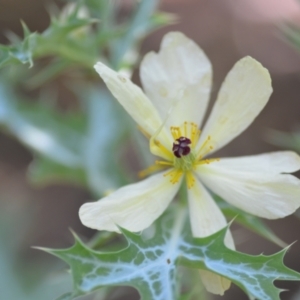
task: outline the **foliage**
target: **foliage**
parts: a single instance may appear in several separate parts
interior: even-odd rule
[[[9,72],[2,72],[0,88],[0,124],[34,153],[35,158],[29,169],[29,179],[36,184],[61,183],[65,182],[79,184],[87,187],[98,196],[127,182],[130,177],[124,175],[123,166],[117,163],[116,157],[121,154],[118,146],[130,132],[132,126],[103,86],[100,85],[100,79],[93,70],[93,66],[99,59],[118,68],[132,69],[138,57],[137,52],[141,39],[150,31],[158,28],[172,21],[172,15],[155,12],[157,1],[140,1],[129,18],[121,23],[116,19],[118,14],[114,1],[99,0],[101,1],[86,0],[68,3],[61,13],[53,9],[50,26],[42,33],[31,32],[23,22],[24,39],[21,39],[12,34],[8,35],[11,41],[10,45],[0,47],[0,67],[10,66]],[[79,107],[79,109],[68,109],[67,113],[59,111],[55,102],[62,101],[52,93],[56,90],[55,83],[56,78],[65,80],[65,89],[72,93],[78,104],[71,104]],[[20,87],[29,93],[39,88],[39,96],[34,100],[21,98],[16,92]],[[97,78],[97,86],[86,83],[88,78]],[[136,53],[134,60],[128,61],[128,53]],[[17,64],[27,64],[31,69],[25,68]],[[116,154],[113,158],[110,154],[111,150]]]
[[[180,276],[178,276],[178,267],[181,266],[212,271],[228,278],[245,291],[251,299],[268,300],[274,300],[279,299],[280,290],[273,285],[274,280],[300,280],[300,274],[284,266],[283,259],[287,249],[270,256],[261,255],[255,256],[245,254],[231,250],[225,247],[223,242],[227,229],[227,227],[215,234],[205,238],[193,238],[187,222],[185,210],[173,209],[164,215],[156,222],[155,233],[152,238],[146,239],[144,235],[132,233],[122,228],[120,228],[128,243],[128,247],[114,252],[98,252],[86,246],[75,235],[75,244],[71,249],[59,250],[43,249],[68,263],[71,267],[74,284],[74,290],[66,299],[72,299],[91,292],[104,286],[126,285],[135,287],[139,292],[143,300],[159,299],[164,300],[179,299],[180,291]]]
[[[231,205],[220,198],[219,196],[215,195],[214,198],[222,210],[225,215],[230,219],[234,219],[237,223],[261,236],[283,248],[288,245],[280,239],[257,217],[249,214]]]
[[[18,63],[27,64],[32,67],[36,59],[50,56],[56,58],[55,67],[59,69],[64,69],[69,65],[91,69],[94,64],[101,58],[112,64],[117,70],[124,64],[134,65],[135,61],[129,62],[126,58],[127,53],[137,52],[137,48],[140,41],[148,32],[174,21],[174,16],[162,13],[155,13],[157,5],[157,1],[141,1],[134,12],[125,23],[119,24],[117,21],[117,12],[114,8],[115,4],[114,1],[99,0],[99,1],[86,0],[69,3],[60,15],[51,14],[51,22],[49,26],[43,33],[31,32],[26,25],[22,22],[24,36],[22,40],[12,33],[8,37],[11,43],[9,46],[1,45],[0,50],[0,66]],[[52,70],[53,66],[49,64],[47,71]],[[109,49],[109,54],[108,58],[104,53]]]

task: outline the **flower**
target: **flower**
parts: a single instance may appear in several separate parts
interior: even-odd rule
[[[148,53],[142,61],[140,73],[145,93],[128,79],[99,62],[94,67],[114,96],[137,123],[141,129],[150,140],[150,151],[160,158],[154,165],[143,171],[141,175],[148,175],[158,170],[159,172],[139,182],[121,188],[97,202],[84,204],[79,211],[80,219],[85,226],[100,230],[119,231],[117,224],[133,232],[143,230],[153,223],[164,211],[174,197],[183,181],[187,183],[191,227],[194,237],[206,237],[226,226],[226,219],[206,188],[219,195],[231,204],[256,216],[272,219],[284,217],[294,212],[300,205],[300,181],[288,173],[300,170],[300,159],[295,153],[286,151],[235,158],[205,158],[228,143],[246,129],[265,106],[272,92],[270,74],[260,63],[250,57],[243,58],[234,65],[223,83],[211,113],[201,133],[199,129],[204,116],[210,95],[212,72],[211,64],[202,50],[191,40],[180,32],[171,32],[164,37],[159,53]],[[222,295],[231,283],[226,279],[207,271],[201,271],[201,276],[206,288],[211,292]],[[228,247],[234,249],[234,242],[229,231],[224,241]]]

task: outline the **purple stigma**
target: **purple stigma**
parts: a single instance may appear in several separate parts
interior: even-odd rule
[[[173,146],[172,150],[174,154],[177,158],[182,158],[180,157],[185,156],[189,154],[191,150],[189,146],[190,143],[191,145],[191,140],[185,137],[181,137],[177,139],[176,139],[174,143],[173,142]]]

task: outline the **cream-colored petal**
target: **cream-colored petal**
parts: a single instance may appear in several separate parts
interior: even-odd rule
[[[226,278],[216,274],[210,271],[204,270],[199,270],[200,274],[201,280],[207,291],[214,294],[220,295],[224,295],[224,292],[230,288],[231,282],[231,281]]]
[[[223,228],[228,224],[223,214],[220,209],[211,196],[203,186],[200,181],[196,178],[195,185],[194,183],[193,187],[188,189],[188,193],[189,209],[191,224],[192,232],[195,237],[205,237],[215,233]],[[230,231],[226,236],[225,243],[229,248],[234,249],[234,243]]]
[[[150,52],[146,55],[141,63],[140,74],[143,86],[147,94],[164,120],[169,109],[175,101],[176,105],[167,121],[167,126],[179,126],[186,121],[196,123],[198,126],[201,122],[205,113],[210,94],[212,75],[212,70],[210,62],[203,51],[197,44],[180,32],[170,32],[163,37],[159,53]]]
[[[96,202],[83,204],[79,211],[79,216],[82,223],[86,226],[94,229],[120,232],[117,226],[118,225],[134,232],[140,231],[151,225],[165,210],[179,189],[180,183],[174,184],[170,183],[170,178],[163,175],[166,172],[161,172],[150,177],[140,182],[125,186],[112,193],[106,197]]]
[[[151,136],[155,134],[162,124],[162,120],[156,109],[151,102],[139,87],[131,82],[131,80],[109,68],[99,61],[94,67],[95,69],[104,81],[113,95],[141,128],[146,133]],[[172,140],[170,132],[163,127],[158,137],[158,138],[163,144],[169,148],[172,146]]]
[[[300,156],[294,152],[290,151],[276,151],[278,152],[273,152],[255,155],[238,157],[232,158],[222,158],[211,166],[234,172],[246,173],[250,172],[271,174],[288,173],[297,172],[300,168]]]
[[[257,216],[272,219],[281,218],[291,214],[300,206],[300,180],[289,174],[279,174],[279,172],[293,171],[299,169],[299,162],[297,157],[290,153],[286,153],[280,160],[278,156],[278,162],[274,162],[274,167],[270,162],[279,154],[267,154],[249,157],[249,161],[246,157],[239,158],[221,159],[220,162],[214,162],[207,165],[198,166],[197,170],[197,174],[201,181],[211,190],[233,205],[247,212]],[[261,161],[264,157],[270,160],[265,162]],[[295,163],[295,168],[290,164],[293,160]],[[255,173],[255,163],[257,167],[257,171]]]
[[[250,125],[266,104],[272,92],[271,79],[268,70],[264,68],[261,64],[251,57],[245,57],[237,62],[228,74],[220,89],[218,97],[200,138],[198,145],[199,148],[210,135],[214,152],[224,146],[241,133]]]
[[[227,223],[225,218],[220,209],[207,191],[197,179],[193,187],[188,190],[188,195],[190,216],[192,232],[195,237],[206,237],[216,232],[225,227]],[[212,293],[222,295],[230,286],[230,281],[223,277],[212,272],[204,270],[200,270],[200,275],[203,283],[207,290]],[[232,249],[235,249],[234,242],[230,232],[228,230],[225,240],[226,246]]]

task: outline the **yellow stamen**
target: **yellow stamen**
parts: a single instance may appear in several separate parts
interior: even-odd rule
[[[179,182],[180,179],[183,173],[181,170],[176,170],[174,175],[172,179],[171,178],[171,183],[175,184],[175,183]]]
[[[176,128],[175,127],[171,127],[170,130],[174,140],[178,139],[177,138],[177,131],[175,130]]]
[[[185,122],[184,123],[184,136],[187,137],[187,124],[189,123]]]
[[[176,170],[177,169],[172,168],[172,169],[165,173],[164,175],[165,177],[170,176],[172,177],[173,175]]]
[[[201,134],[201,130],[199,129],[198,128],[195,136],[195,141],[194,145],[195,147],[198,142]]]
[[[187,186],[189,189],[193,187],[195,183],[195,179],[192,173],[193,172],[186,172],[186,182]]]
[[[159,148],[160,151],[164,154],[171,160],[172,160],[174,155],[172,155],[174,154],[170,151],[157,140],[155,140],[153,141],[155,145]]]
[[[181,131],[182,130],[178,127],[171,127],[170,130],[172,135],[174,139],[174,140],[178,139],[182,136]]]
[[[213,146],[208,146],[210,147],[207,147],[206,151],[202,153],[203,154],[199,157],[204,157],[205,156],[210,152],[213,150]]]
[[[160,165],[156,164],[154,164],[143,170],[138,173],[139,178],[143,178],[157,171],[167,168],[167,166]]]
[[[201,133],[200,129],[198,129],[198,126],[194,123],[190,123],[191,128],[190,137],[191,141],[193,146],[195,146],[198,141],[199,138]]]
[[[174,169],[174,168],[172,169],[163,175],[166,177],[166,176],[170,176],[171,177],[170,182],[174,184],[178,182],[179,182],[180,179],[183,173],[183,171],[178,169]]]
[[[159,160],[155,161],[155,164],[159,165],[168,166],[173,166],[173,162],[165,161],[157,161]]]
[[[211,158],[209,159],[204,159],[196,162],[195,165],[197,165],[210,164],[211,162],[220,161],[220,158]]]
[[[192,142],[192,144],[194,144],[194,140],[196,131],[197,129],[197,125],[193,123],[191,123],[191,129],[190,138]]]
[[[206,155],[212,150],[213,150],[213,146],[212,145],[208,145],[209,141],[210,143],[211,138],[212,137],[208,136],[204,143],[202,145],[197,154],[197,160],[200,160],[201,159]]]

